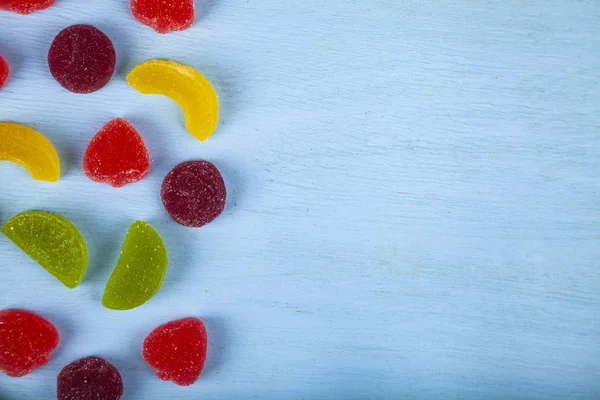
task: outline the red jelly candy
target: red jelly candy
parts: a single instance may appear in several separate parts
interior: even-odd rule
[[[0,88],[2,88],[8,78],[9,72],[9,66],[6,60],[0,55]]]
[[[75,93],[90,93],[98,90],[105,86],[111,78],[115,68],[116,56],[114,47],[110,39],[98,29],[90,25],[74,25],[62,30],[56,37],[51,45],[48,55],[48,62],[51,74],[64,88]]]
[[[56,0],[0,0],[0,10],[6,10],[15,12],[23,15],[32,13],[32,12],[48,8],[54,4]]]
[[[120,187],[141,180],[148,174],[150,167],[150,156],[142,138],[132,125],[122,118],[117,118],[105,125],[95,136],[90,143],[84,155],[83,164],[84,173],[93,181],[109,184],[114,187]]]
[[[35,369],[48,363],[52,351],[57,347],[59,340],[58,331],[52,323],[41,317],[30,312],[19,310],[1,310],[0,315],[0,370],[12,377],[23,377]]]
[[[219,171],[212,163],[205,161],[192,161],[179,164],[166,175],[161,187],[161,196],[163,204],[167,212],[177,223],[189,227],[200,227],[212,221],[221,214],[224,209],[226,201],[226,188],[222,177]]]
[[[123,384],[121,376],[117,368],[109,362],[101,358],[95,357],[87,357],[70,364],[63,368],[59,374],[57,380],[57,400],[119,400],[123,393]]]
[[[165,34],[171,31],[182,31],[192,26],[194,19],[194,0],[131,0],[131,9],[134,16],[138,21],[155,29],[158,33]]]
[[[164,324],[153,330],[144,340],[143,357],[147,364],[155,370],[158,377],[163,380],[171,380],[175,383],[182,386],[189,386],[197,380],[203,369],[206,358],[208,343],[208,337],[204,323],[198,318],[186,318]]]

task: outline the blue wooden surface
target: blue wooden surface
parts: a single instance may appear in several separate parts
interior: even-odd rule
[[[15,69],[6,87],[0,91],[0,120],[23,122],[47,134],[62,156],[63,176],[59,184],[36,183],[18,166],[0,163],[0,222],[28,208],[61,212],[79,227],[90,245],[90,269],[80,288],[67,291],[5,239],[0,238],[0,308],[19,307],[41,313],[55,322],[64,337],[50,364],[22,379],[12,379],[0,374],[0,399],[52,399],[56,375],[65,364],[87,355],[105,356],[121,370],[125,381],[125,399],[595,399],[600,398],[600,248],[599,244],[600,98],[600,3],[596,0],[455,0],[421,1],[411,0],[319,1],[224,0],[208,1],[192,30],[162,37],[131,19],[126,0],[94,1],[58,0],[55,8],[23,17],[0,11],[0,51]],[[160,56],[195,66],[212,81],[221,99],[222,122],[212,139],[202,144],[186,133],[179,108],[166,98],[143,96],[128,87],[123,76],[139,62]],[[135,218],[153,223],[166,240],[172,261],[162,291],[146,305],[129,313],[104,310],[99,301],[127,228]],[[92,23],[110,35],[118,51],[118,73],[104,90],[84,97],[63,91],[49,74],[45,55],[55,33],[73,23]],[[162,178],[178,161],[207,158],[222,170],[230,195],[225,215],[202,229],[190,230],[174,224],[164,212],[157,192]],[[205,373],[195,385],[185,389],[157,379],[140,357],[142,339],[156,325],[185,315],[205,318],[210,334],[210,350]],[[130,120],[144,135],[154,162],[147,180],[116,190],[87,180],[80,169],[84,147],[103,124],[120,115]]]

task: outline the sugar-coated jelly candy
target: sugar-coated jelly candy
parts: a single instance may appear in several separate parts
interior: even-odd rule
[[[8,78],[9,74],[9,66],[7,62],[4,57],[0,55],[0,88],[2,88],[6,82]]]
[[[86,271],[88,256],[87,246],[78,229],[68,220],[59,215],[43,211],[28,211],[17,215],[6,222],[2,228],[2,232],[21,249],[67,287],[74,288],[78,286]]]
[[[6,10],[15,12],[24,15],[32,13],[32,12],[48,8],[54,4],[56,0],[0,0],[0,10]]]
[[[201,375],[205,363],[208,345],[208,337],[204,323],[198,318],[185,318],[164,324],[156,328],[146,337],[143,347],[143,357],[147,364],[155,370],[158,377],[163,380],[170,380],[178,385],[185,386],[192,385]]]
[[[24,125],[7,122],[0,122],[0,161],[8,161],[16,163],[26,168],[34,179],[38,180],[54,182],[58,181],[60,174],[60,163],[58,154],[52,144],[40,133]]]
[[[226,198],[226,188],[222,177],[219,171],[212,163],[205,161],[190,161],[179,164],[168,173],[164,179],[161,188],[161,198],[166,211],[177,223],[189,227],[200,227],[209,223],[219,216],[225,208]]]
[[[114,187],[120,187],[141,180],[148,174],[150,167],[150,156],[141,136],[129,122],[121,118],[117,118],[105,125],[95,136],[90,143],[84,155],[83,164],[84,173],[92,180],[98,182],[105,182]]]
[[[53,324],[40,316],[30,312],[21,310],[0,310],[0,370],[12,377],[23,377],[35,369],[48,363],[52,351],[57,347],[59,340],[59,333]]]
[[[186,126],[191,135],[202,141],[206,140],[213,133],[217,126],[219,107],[216,92],[208,80],[196,70],[188,66],[171,61],[161,60],[149,60],[135,67],[127,77],[128,83],[134,88],[144,94],[158,94],[166,96],[177,102],[184,112],[186,120]]]
[[[165,34],[171,31],[181,31],[191,27],[194,21],[194,0],[131,0],[130,4],[132,13],[138,21],[155,29],[158,33]]]
[[[48,63],[51,74],[65,89],[75,93],[89,93],[99,90],[107,84],[113,75],[116,61],[115,49],[110,39],[101,31],[93,26],[80,24],[71,26],[64,29],[58,34],[52,43],[48,55]]]
[[[59,374],[57,378],[57,400],[119,400],[123,393],[123,384],[121,376],[117,368],[109,362],[99,357],[86,357],[70,364],[64,367]]]
[[[152,226],[143,221],[137,221],[132,224],[127,233],[118,262],[107,284],[103,297],[102,302],[105,307],[116,310],[127,310],[135,308],[145,303],[157,293],[161,287],[168,264],[168,258],[166,248],[161,237]]]

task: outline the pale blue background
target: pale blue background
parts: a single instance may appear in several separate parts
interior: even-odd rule
[[[0,11],[0,49],[14,69],[9,82],[0,93],[0,120],[23,122],[47,134],[62,156],[63,176],[59,184],[35,183],[18,165],[0,164],[0,221],[28,209],[46,209],[67,216],[81,229],[90,247],[90,269],[79,289],[66,290],[4,238],[0,238],[0,308],[19,307],[38,312],[55,322],[64,338],[49,364],[20,380],[0,375],[0,399],[52,399],[56,375],[65,364],[87,355],[105,356],[121,370],[126,385],[124,399],[600,399],[600,202],[600,2],[596,0],[396,0],[332,1],[216,0],[208,3],[191,30],[161,37],[132,19],[126,0],[57,0],[57,7],[25,17]],[[156,57],[170,58],[196,67],[213,82],[222,103],[221,125],[210,140],[202,144],[186,133],[179,108],[166,98],[140,95],[126,84],[123,76],[139,62]],[[172,258],[163,289],[147,305],[129,312],[108,311],[99,302],[128,226],[135,218],[151,222],[163,235]],[[112,37],[118,52],[118,72],[106,88],[89,96],[64,92],[46,70],[46,52],[56,32],[73,23],[92,23]],[[216,222],[193,231],[174,224],[164,212],[158,194],[161,179],[177,162],[206,158],[221,168],[230,194],[226,211]],[[205,318],[211,338],[206,371],[195,385],[185,389],[157,379],[140,357],[142,340],[154,326],[186,315]],[[81,155],[92,136],[110,119],[120,116],[129,119],[143,134],[153,158],[153,169],[145,181],[117,190],[87,180],[81,170]]]

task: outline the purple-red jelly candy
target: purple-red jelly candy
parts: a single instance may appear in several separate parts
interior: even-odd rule
[[[2,88],[6,82],[8,78],[9,72],[9,66],[6,60],[0,55],[0,88]]]
[[[107,84],[113,75],[116,62],[116,56],[114,47],[111,41],[103,32],[91,25],[73,25],[62,30],[56,37],[52,43],[48,55],[48,62],[51,74],[65,89],[75,93],[89,93],[99,90]]]
[[[90,143],[85,153],[83,161],[83,167],[85,175],[92,180],[101,183],[107,183],[114,187],[120,187],[141,180],[148,174],[150,167],[150,156],[141,136],[129,122],[121,118],[117,118],[105,125],[95,136]]]
[[[145,339],[143,349],[143,358],[155,371],[158,377],[163,380],[170,380],[181,386],[188,386],[193,384],[199,377],[204,367],[208,345],[208,337],[204,323],[198,318],[186,318],[164,324],[154,329]]]
[[[70,364],[63,368],[59,374],[57,380],[57,400],[119,400],[123,393],[123,384],[121,376],[117,368],[109,362],[99,357],[86,357]]]
[[[54,4],[56,0],[0,0],[0,10],[4,10],[11,11],[24,15],[32,13],[32,12],[48,8]]]
[[[212,163],[205,161],[190,161],[179,164],[166,175],[161,187],[161,196],[163,204],[167,212],[177,223],[189,227],[200,227],[209,223],[219,216],[224,209],[226,201],[226,188],[222,177],[219,171]]]
[[[131,0],[130,4],[132,13],[138,21],[155,29],[158,33],[165,34],[171,31],[182,31],[192,26],[195,14],[194,7],[194,0],[171,0],[167,1],[161,0]]]
[[[59,340],[59,333],[53,324],[40,316],[30,312],[21,310],[1,310],[0,315],[0,370],[12,377],[23,377],[35,369],[48,363],[52,351],[57,347]]]

